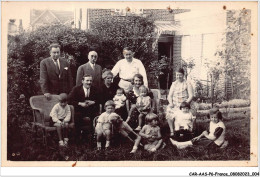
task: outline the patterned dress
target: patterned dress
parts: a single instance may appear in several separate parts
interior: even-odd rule
[[[166,118],[168,119],[172,119],[176,116],[174,115],[177,110],[179,110],[181,103],[185,101],[189,98],[188,89],[188,84],[191,88],[192,87],[190,83],[188,81],[184,80],[183,82],[176,81],[172,83],[170,90],[170,92],[173,91],[172,101],[174,106],[172,109],[168,104],[166,111]]]
[[[144,134],[153,136],[158,137],[158,135],[160,131],[160,127],[158,126],[153,127],[150,125],[146,125],[141,129],[144,129]],[[150,139],[142,139],[142,143],[144,144],[144,148],[145,150],[149,150],[153,149],[157,145],[159,141],[152,138],[148,138]]]

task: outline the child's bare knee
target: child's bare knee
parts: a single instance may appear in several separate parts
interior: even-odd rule
[[[108,135],[112,134],[111,133],[111,131],[109,130],[105,130],[105,134]]]
[[[103,136],[103,133],[97,133],[97,137],[99,137]]]
[[[139,135],[138,134],[136,140],[139,140],[137,141],[141,140],[141,136]]]
[[[137,105],[133,104],[131,105],[131,109],[133,109],[137,107],[135,106]]]
[[[58,128],[61,128],[61,124],[59,123],[55,123],[54,126]]]

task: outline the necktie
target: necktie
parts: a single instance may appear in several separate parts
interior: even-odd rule
[[[86,97],[89,97],[89,89],[87,89],[86,92]]]
[[[95,65],[93,63],[93,70],[95,76]]]
[[[53,60],[55,61],[55,65],[56,71],[58,74],[59,75],[60,75],[60,71],[57,60]]]

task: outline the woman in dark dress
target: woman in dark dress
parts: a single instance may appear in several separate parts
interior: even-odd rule
[[[104,70],[102,74],[103,84],[101,86],[101,90],[100,88],[101,93],[100,98],[101,98],[102,110],[105,111],[104,109],[104,105],[106,101],[110,100],[114,100],[113,99],[116,94],[117,89],[119,88],[117,84],[115,84],[112,82],[113,78],[113,75],[111,71],[109,70]],[[117,110],[115,112],[121,116],[123,120],[125,120],[127,116],[127,111],[126,106],[123,107],[119,109],[115,109]]]

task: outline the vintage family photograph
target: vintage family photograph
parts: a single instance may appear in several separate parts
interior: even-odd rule
[[[257,88],[257,2],[2,2],[2,101],[1,117],[2,121],[2,166],[212,166],[257,166],[258,149]]]

